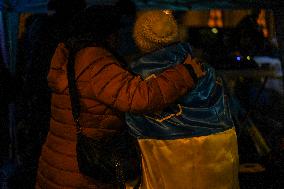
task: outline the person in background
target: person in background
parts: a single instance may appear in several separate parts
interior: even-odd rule
[[[259,16],[260,10],[261,9],[255,9],[257,10],[252,10],[252,13],[243,18],[237,25],[236,28],[233,38],[234,43],[233,43],[235,50],[240,52],[240,54],[244,56],[247,55],[253,56],[262,55],[272,55],[273,53],[273,46],[263,34],[261,26],[258,25],[257,21]]]
[[[74,15],[83,10],[86,6],[85,0],[49,0],[48,5],[49,15],[40,17],[34,20],[31,25],[29,30],[28,39],[29,59],[27,63],[27,68],[26,79],[24,85],[24,91],[25,97],[24,99],[27,103],[29,120],[33,126],[35,134],[40,137],[38,143],[41,144],[44,142],[49,127],[50,107],[50,102],[51,92],[47,83],[47,77],[51,59],[54,52],[58,44],[66,39],[69,34],[69,26]]]
[[[10,179],[9,184],[9,188],[33,188],[35,184],[36,173],[38,161],[42,145],[46,138],[49,128],[50,108],[51,104],[50,100],[51,96],[51,91],[48,86],[47,77],[51,59],[58,44],[66,39],[69,34],[69,26],[74,15],[83,10],[86,6],[85,0],[49,0],[47,6],[48,14],[35,14],[29,17],[27,21],[26,30],[21,48],[22,57],[19,60],[19,64],[24,71],[21,73],[20,66],[17,71],[21,76],[16,77],[19,79],[17,91],[20,91],[17,97],[16,114],[17,120],[18,157],[20,164],[13,178]]]
[[[9,71],[2,60],[2,58],[0,55],[0,150],[0,168],[4,162],[9,159],[9,146],[10,142],[9,129],[9,113],[8,106],[12,99],[14,95],[13,93],[12,82],[12,78]]]
[[[197,73],[198,78],[193,78],[197,84],[194,89],[175,101],[168,107],[162,110],[146,114],[131,112],[126,114],[126,120],[130,130],[130,134],[137,138],[142,154],[142,174],[141,189],[153,189],[160,188],[167,189],[180,188],[218,189],[222,188],[231,189],[235,189],[239,188],[238,177],[238,158],[237,139],[233,122],[224,92],[224,88],[222,80],[215,75],[215,71],[207,64],[203,64],[204,72],[198,72],[193,68],[192,72]],[[142,54],[140,58],[130,64],[131,71],[139,75],[146,81],[155,78],[167,68],[181,64],[192,55],[190,45],[186,43],[179,42],[178,27],[176,22],[172,15],[160,10],[150,10],[140,14],[136,21],[133,35],[136,43]],[[169,85],[173,82],[164,77]]]
[[[37,176],[36,189],[45,188],[45,189],[76,188],[107,188],[112,189],[117,186],[100,182],[84,175],[79,170],[77,161],[76,146],[76,130],[74,124],[68,90],[67,67],[68,59],[74,56],[75,66],[76,80],[81,106],[80,121],[84,134],[92,138],[97,138],[117,133],[126,127],[124,116],[124,112],[145,113],[160,110],[172,103],[195,86],[195,73],[191,71],[193,66],[197,70],[201,70],[201,67],[193,60],[189,58],[182,64],[170,67],[155,78],[145,80],[138,76],[132,74],[126,70],[118,60],[116,56],[117,32],[121,26],[120,21],[122,14],[117,8],[117,6],[96,6],[88,8],[76,16],[72,21],[70,38],[58,45],[53,56],[48,76],[48,84],[52,91],[51,104],[50,129],[46,141],[43,146],[39,162],[39,166]]]

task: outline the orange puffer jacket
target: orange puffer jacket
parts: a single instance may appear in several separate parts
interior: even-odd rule
[[[171,103],[184,94],[193,87],[194,83],[192,78],[186,68],[182,65],[178,65],[165,71],[155,78],[147,80],[143,80],[138,76],[134,76],[122,68],[117,61],[109,52],[102,48],[98,47],[89,47],[79,51],[76,56],[75,61],[76,62],[75,69],[77,81],[77,86],[80,95],[81,111],[80,121],[83,128],[83,132],[90,137],[100,137],[121,130],[124,126],[124,118],[118,114],[125,112],[142,113],[161,109]],[[91,179],[83,175],[79,171],[76,156],[76,134],[71,109],[66,68],[68,56],[68,52],[63,43],[59,44],[53,57],[50,70],[48,77],[49,86],[53,91],[51,109],[50,129],[40,157],[37,178],[36,188],[49,189],[100,188],[113,188],[113,186],[105,185]]]

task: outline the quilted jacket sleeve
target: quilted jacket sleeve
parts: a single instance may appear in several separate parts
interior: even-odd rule
[[[98,100],[119,110],[120,111],[124,112],[143,113],[151,111],[159,110],[172,103],[179,97],[183,95],[194,86],[194,82],[184,65],[178,65],[169,69],[168,69],[156,77],[148,80],[144,80],[139,76],[135,76],[124,69],[111,57],[106,57],[93,65],[91,72],[92,73],[91,80],[92,90],[95,96]]]

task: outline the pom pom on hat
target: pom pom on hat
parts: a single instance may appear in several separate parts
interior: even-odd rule
[[[176,42],[178,39],[178,29],[177,24],[173,16],[164,12],[160,10],[150,10],[141,13],[138,17],[135,24],[134,29],[133,36],[137,46],[141,51],[146,52],[150,52],[156,50],[165,46],[166,45]]]

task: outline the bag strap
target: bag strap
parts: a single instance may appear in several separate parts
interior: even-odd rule
[[[75,74],[75,58],[76,52],[73,52],[72,49],[69,53],[68,61],[67,66],[67,75],[69,88],[69,92],[71,103],[73,119],[74,120],[77,133],[77,134],[82,133],[82,129],[79,120],[80,114],[80,110],[81,108],[79,98],[79,94],[77,90]]]
[[[80,113],[81,105],[80,107],[79,95],[76,84],[75,71],[75,60],[76,52],[72,51],[70,51],[69,54],[67,66],[67,74],[69,90],[70,99],[71,101],[72,113],[75,124],[77,135],[80,134],[82,134],[82,129],[79,121]],[[141,183],[141,175],[136,185],[135,184],[134,189],[138,189]],[[125,189],[125,183],[119,183],[121,189]]]

